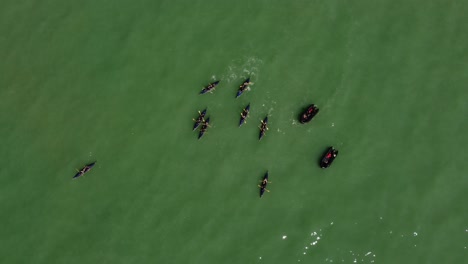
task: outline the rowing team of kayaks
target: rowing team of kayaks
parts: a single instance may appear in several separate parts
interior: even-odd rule
[[[193,131],[200,127],[198,138],[199,139],[205,134],[210,124],[210,117],[205,118],[207,113],[206,107],[203,111],[198,111],[198,117],[194,119]],[[319,109],[315,104],[311,104],[299,115],[299,122],[303,124],[310,122],[319,111]],[[329,147],[320,160],[319,164],[321,168],[328,168],[332,163],[338,154],[338,150],[332,147]],[[269,191],[266,188],[269,182],[269,175],[267,170],[259,185],[260,191],[260,197],[262,197],[265,191]],[[81,170],[77,170],[77,172],[72,178],[79,178],[91,170],[95,166],[96,162],[94,162],[84,166]],[[260,127],[259,140],[263,138],[268,128],[268,116],[261,120]],[[242,93],[248,89],[249,85],[253,84],[248,77],[240,86],[236,94],[236,98],[242,95]],[[250,111],[250,103],[242,110],[239,123],[239,127],[245,123]],[[216,81],[203,88],[200,94],[203,94],[214,91],[219,82],[220,81]]]
[[[193,119],[194,123],[193,128],[194,132],[199,126],[200,128],[198,138],[199,139],[204,135],[206,131],[209,126],[209,117],[205,119],[205,118],[207,111],[206,107],[203,111],[198,111],[198,115],[197,118]],[[261,140],[265,134],[268,129],[268,116],[267,116],[262,120],[260,120],[260,124],[259,128],[260,128],[259,140]],[[241,118],[240,116],[239,126],[241,126],[245,123],[250,111],[250,104],[248,104],[242,111],[240,114]]]
[[[236,98],[237,98],[243,94],[249,87],[249,85],[253,84],[254,83],[250,82],[250,78],[248,78],[240,85],[236,94]],[[219,83],[221,81],[214,81],[216,82],[210,83],[201,90],[200,94],[211,93],[213,92]]]
[[[209,118],[205,118],[207,111],[206,107],[203,111],[198,111],[198,116],[194,119],[194,124],[193,129],[194,131],[201,125],[199,132],[198,139],[199,139],[204,135],[206,131],[209,126]],[[310,122],[315,115],[319,112],[319,108],[313,104],[312,104],[300,115],[299,119],[300,123],[305,123]],[[268,129],[268,115],[262,120],[260,120],[260,127],[259,140],[261,140],[265,134]],[[245,106],[240,114],[239,128],[245,123],[250,111],[250,103],[246,107]]]

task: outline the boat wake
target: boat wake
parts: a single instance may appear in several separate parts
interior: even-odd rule
[[[258,79],[259,73],[259,67],[263,64],[262,60],[256,57],[243,57],[245,58],[232,60],[232,61],[225,71],[221,75],[221,79],[228,83],[233,81],[237,82],[241,79],[245,79],[249,77],[256,76],[256,79]]]

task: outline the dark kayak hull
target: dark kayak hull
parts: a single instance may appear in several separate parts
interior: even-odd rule
[[[250,83],[250,78],[249,78],[247,79],[246,79],[240,87],[238,91],[237,90],[236,98],[237,98],[242,95],[245,90],[247,89],[248,85],[249,84],[245,85],[243,84],[246,83]]]
[[[199,116],[198,117],[195,121],[193,128],[193,130],[196,130],[202,122],[206,114],[207,109],[205,109],[201,112],[199,112]]]
[[[219,83],[219,81],[215,81],[215,82],[209,84],[204,88],[201,90],[200,94],[204,94],[208,92],[210,92],[215,89],[215,88]]]
[[[201,139],[204,135],[205,131],[200,131],[198,137],[198,139]]]
[[[243,112],[245,112],[245,116],[242,116],[241,114],[240,123],[239,121],[239,126],[242,126],[245,122],[245,121],[248,116],[250,109],[250,104],[249,104],[244,108]]]
[[[320,167],[323,168],[328,168],[333,162],[337,156],[338,154],[338,150],[334,149],[333,147],[329,147],[326,151],[322,157],[320,161]]]
[[[82,176],[88,172],[93,168],[96,163],[97,162],[92,162],[94,163],[89,164],[84,167],[78,172],[75,174],[73,178],[77,178]],[[87,169],[87,170],[83,172],[82,172],[86,167]]]
[[[265,117],[261,125],[261,127],[264,125],[264,129],[261,128],[260,130],[259,136],[259,140],[261,140],[264,136],[266,132],[267,128],[268,121],[268,117]]]
[[[306,110],[302,112],[299,118],[300,123],[304,124],[310,122],[319,111],[319,108],[313,104],[306,109]]]
[[[262,182],[260,186],[260,197],[262,197],[266,189],[268,182],[268,178],[269,176],[268,171],[267,171],[262,180]],[[266,183],[263,182],[266,180]]]

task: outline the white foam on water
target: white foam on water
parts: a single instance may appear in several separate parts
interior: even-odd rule
[[[413,232],[413,236],[418,236],[418,233],[417,232]]]
[[[366,256],[370,255],[372,252],[368,252],[364,255]]]
[[[251,76],[258,76],[259,70],[259,66],[263,64],[262,60],[256,57],[249,57],[247,56],[241,59],[234,59],[221,76],[221,80],[222,79],[229,83],[234,81],[239,83],[239,78],[245,79]]]
[[[230,77],[232,79],[237,79],[237,75],[235,74],[231,74]],[[229,80],[228,82],[230,82]]]
[[[285,236],[284,234],[282,237],[283,240],[287,238],[286,234]]]
[[[305,250],[309,250],[309,246],[314,246],[318,244],[318,243],[321,239],[322,235],[321,233],[322,229],[319,229],[319,231],[312,231],[310,234],[311,238],[312,236],[312,241],[306,243],[310,243],[309,244],[308,246],[307,244],[304,246]],[[303,254],[305,254],[308,252],[304,251]],[[331,260],[330,258],[330,262],[334,262]],[[333,222],[330,223],[333,224]],[[312,248],[312,247],[310,248],[311,250]],[[328,262],[328,257],[327,260]]]

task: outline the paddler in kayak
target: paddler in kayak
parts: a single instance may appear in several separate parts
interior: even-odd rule
[[[204,94],[208,92],[210,92],[210,93],[214,90],[217,85],[218,85],[219,81],[215,81],[215,82],[209,84],[208,86],[204,87],[200,93],[200,94]]]
[[[238,91],[236,95],[236,98],[240,96],[248,87],[248,86],[253,84],[254,83],[250,82],[250,78],[249,78],[245,80],[241,86],[240,84]]]
[[[264,191],[270,192],[268,191],[270,190],[266,189],[266,188],[269,182],[268,177],[269,177],[268,172],[268,170],[264,176],[262,181],[259,182],[262,182],[258,186],[260,189],[260,197],[262,197],[264,193]]]
[[[250,109],[250,104],[248,104],[243,110],[240,115],[241,115],[239,126],[244,125],[242,124],[246,122],[246,120],[247,116],[248,117]]]
[[[77,169],[77,172],[73,178],[77,178],[81,176],[90,171],[95,164],[97,162],[94,162],[85,166],[80,170]]]
[[[197,119],[193,119],[194,123],[193,130],[196,130],[199,126],[201,123],[205,121],[204,118],[206,114],[207,109],[205,108],[202,112],[198,111],[199,117],[198,115]]]
[[[268,116],[267,116],[262,120],[261,121],[261,125],[259,127],[260,129],[259,140],[263,139],[262,138],[265,134],[265,133],[268,129],[267,125],[268,123]]]
[[[209,123],[210,119],[209,116],[207,119],[203,121],[202,126],[201,126],[198,138],[199,139],[203,136],[206,131],[208,127],[210,127]]]

